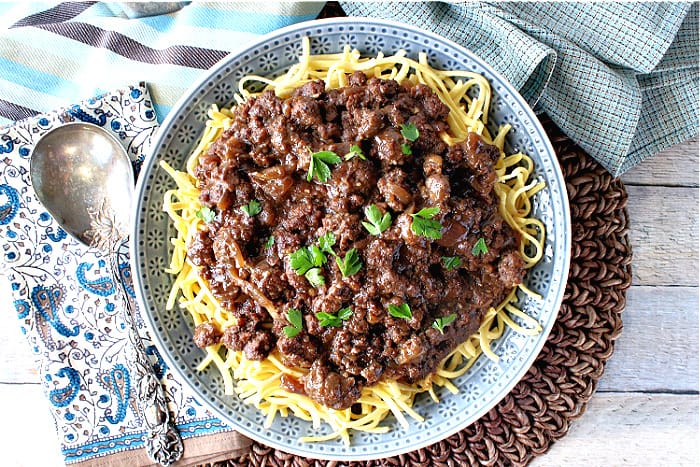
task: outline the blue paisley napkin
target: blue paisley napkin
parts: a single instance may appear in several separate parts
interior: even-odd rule
[[[0,130],[0,270],[11,286],[12,300],[19,324],[37,358],[39,372],[56,426],[66,464],[145,465],[149,463],[143,444],[142,420],[134,398],[136,384],[129,371],[125,357],[131,350],[119,300],[109,270],[109,262],[95,249],[85,247],[69,237],[57,224],[37,199],[29,180],[29,155],[36,140],[48,130],[67,121],[89,122],[111,130],[124,145],[137,171],[158,126],[148,88],[142,83],[137,83],[63,109],[34,116]],[[216,461],[237,456],[250,444],[202,407],[170,372],[151,341],[137,309],[137,325],[155,369],[165,386],[171,412],[184,440],[185,452],[181,465]],[[119,265],[123,278],[129,274],[128,255]]]

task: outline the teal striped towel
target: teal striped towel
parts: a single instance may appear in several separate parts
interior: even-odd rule
[[[230,2],[102,3],[98,2],[34,3],[30,2],[0,3],[0,97],[0,128],[17,120],[77,103],[84,99],[120,88],[131,83],[143,81],[148,83],[159,121],[163,119],[175,102],[202,73],[242,44],[263,34],[290,24],[316,18],[324,3],[304,2]]]

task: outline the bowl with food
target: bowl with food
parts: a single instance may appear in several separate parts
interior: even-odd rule
[[[521,378],[537,356],[555,320],[563,296],[569,264],[570,226],[565,186],[552,147],[532,110],[512,86],[475,54],[445,39],[408,25],[365,18],[338,18],[301,23],[269,34],[225,58],[192,87],[167,116],[139,176],[132,240],[132,270],[141,311],[164,359],[201,402],[238,431],[268,445],[307,457],[343,460],[371,459],[396,455],[432,444],[466,427],[496,405]]]

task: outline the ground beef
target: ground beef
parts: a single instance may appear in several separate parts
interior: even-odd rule
[[[336,409],[352,407],[362,388],[387,377],[411,384],[429,375],[452,349],[475,331],[488,308],[502,301],[508,291],[524,278],[523,262],[518,252],[519,237],[498,214],[494,166],[500,152],[473,133],[463,142],[447,147],[440,135],[448,130],[446,105],[427,87],[368,77],[358,71],[348,77],[348,87],[327,91],[322,80],[307,83],[282,100],[269,90],[235,108],[232,125],[200,158],[195,172],[201,187],[200,201],[216,213],[189,245],[188,253],[222,306],[236,318],[235,324],[221,331],[207,322],[197,327],[194,338],[199,347],[219,342],[254,359],[263,359],[275,348],[286,365],[308,369],[302,378],[285,377],[283,387]],[[323,258],[311,266],[324,283],[312,283],[291,259],[302,248]],[[440,210],[430,221],[438,222],[438,235],[426,236],[414,231],[415,213],[430,207]],[[313,153],[332,151],[340,162],[328,162],[329,179],[308,176]],[[369,206],[392,218],[380,235],[372,235],[365,225]],[[275,310],[264,308],[235,284],[234,276],[247,282],[272,302]],[[361,265],[356,273],[344,278],[339,267],[352,251]],[[295,333],[289,331],[291,309],[302,314],[302,327]],[[439,330],[434,321],[454,313],[455,320]],[[410,141],[401,131],[415,125],[419,138]],[[330,235],[333,240],[322,254],[318,239]],[[446,258],[456,257],[457,267],[446,268]],[[251,203],[258,205],[260,213],[248,215]],[[481,238],[487,251],[474,250]],[[396,315],[402,308],[410,313]]]
[[[222,334],[214,324],[210,322],[204,322],[195,327],[193,337],[194,342],[198,347],[203,348],[219,343],[222,336]]]

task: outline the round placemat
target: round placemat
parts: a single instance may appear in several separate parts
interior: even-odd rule
[[[603,373],[606,362],[613,353],[614,342],[622,330],[621,313],[625,306],[626,291],[631,283],[631,249],[628,238],[627,194],[621,181],[615,179],[559,130],[551,120],[543,117],[542,122],[558,157],[566,182],[571,209],[572,237],[571,265],[564,299],[556,322],[547,342],[530,370],[506,397],[483,417],[460,432],[431,446],[396,457],[348,464],[300,457],[254,442],[250,452],[243,457],[216,464],[221,467],[268,466],[383,466],[526,465],[535,457],[546,452],[554,441],[566,435],[571,422],[582,415]]]

